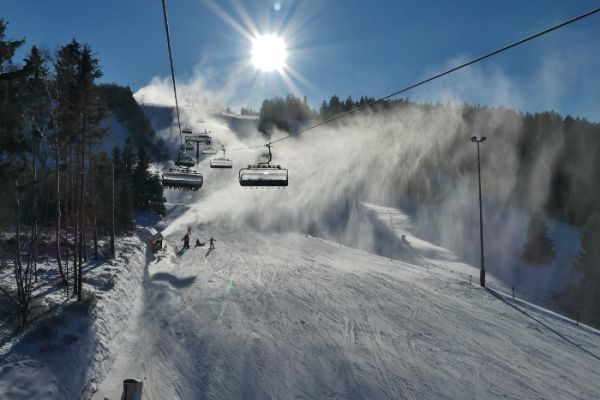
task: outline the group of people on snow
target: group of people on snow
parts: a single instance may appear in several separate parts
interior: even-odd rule
[[[184,244],[183,245],[183,250],[189,249],[190,247],[191,227],[188,227],[188,230],[182,240]],[[217,241],[212,237],[210,237],[209,242],[209,250],[211,250],[215,249],[214,243]],[[195,243],[195,247],[199,247],[204,246],[204,242],[201,242],[199,238],[198,238]]]

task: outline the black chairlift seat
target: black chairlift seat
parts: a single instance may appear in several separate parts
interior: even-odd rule
[[[182,134],[187,135],[192,135],[192,131],[191,128],[185,128],[183,129],[182,130]]]
[[[189,190],[196,191],[202,187],[203,183],[203,175],[200,173],[193,170],[185,169],[171,169],[162,173],[162,183],[163,187],[180,190]]]
[[[210,144],[211,142],[211,137],[207,135],[205,137],[204,134],[193,134],[195,135],[187,136],[185,138],[187,142],[205,144]]]
[[[224,158],[215,158],[210,161],[210,168],[226,168],[231,169],[233,165],[232,161],[230,159]]]
[[[278,165],[263,165],[260,164],[256,165],[250,165],[246,168],[239,169],[239,181],[241,186],[248,187],[284,187],[288,186],[288,170]]]
[[[194,149],[194,145],[190,142],[186,141],[185,147],[184,147],[186,151],[193,151]]]
[[[217,150],[212,147],[209,147],[202,150],[202,154],[207,155],[213,155],[217,154]]]
[[[199,133],[195,134],[191,134],[191,133],[187,136],[186,137],[186,141],[194,143],[198,143],[210,145],[212,141],[208,131],[204,130],[206,131]]]

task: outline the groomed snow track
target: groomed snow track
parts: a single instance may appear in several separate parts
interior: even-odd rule
[[[191,248],[177,257],[174,247],[184,232],[177,232],[167,238],[167,255],[146,266],[144,282],[129,321],[129,329],[113,341],[112,348],[119,355],[93,398],[120,399],[122,378],[135,377],[144,380],[144,398],[149,399],[547,399],[595,399],[600,390],[597,371],[600,366],[600,333],[592,329],[578,327],[571,321],[521,302],[514,303],[493,291],[469,285],[467,277],[462,278],[431,265],[406,264],[301,234],[265,234],[223,223],[218,226],[193,227],[192,241],[215,236],[217,248],[209,253],[206,247]]]

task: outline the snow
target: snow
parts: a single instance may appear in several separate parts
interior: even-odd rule
[[[597,399],[600,387],[596,372],[600,363],[600,332],[528,302],[531,297],[511,299],[509,287],[516,282],[526,286],[527,292],[550,293],[568,273],[568,261],[577,246],[577,229],[549,222],[549,233],[557,244],[557,264],[543,269],[524,265],[517,275],[505,261],[515,258],[527,226],[526,213],[486,206],[486,232],[495,232],[496,245],[489,248],[488,289],[478,287],[477,236],[469,233],[473,204],[457,203],[441,209],[425,205],[415,212],[358,201],[352,189],[363,178],[338,179],[347,172],[323,171],[319,163],[292,157],[290,171],[304,165],[310,171],[296,176],[290,191],[243,191],[238,184],[235,171],[206,170],[206,185],[198,193],[167,192],[169,214],[159,226],[155,221],[140,221],[139,234],[120,243],[121,257],[107,265],[90,265],[85,288],[95,291],[98,301],[92,315],[66,307],[46,323],[40,323],[27,334],[0,340],[0,398],[120,399],[123,379],[136,377],[144,382],[144,399],[242,398],[247,399],[540,399]],[[164,233],[166,249],[154,256],[147,251],[145,239],[154,232],[150,225]],[[217,238],[215,250],[203,246],[179,251],[188,224],[192,229],[192,242]],[[226,144],[235,143],[233,134],[221,126],[215,136]],[[324,175],[332,184],[313,185],[316,174]],[[455,221],[467,221],[459,230]],[[231,125],[237,118],[224,117]],[[430,233],[445,230],[437,237]]]
[[[98,300],[92,316],[69,307],[28,333],[4,344],[0,353],[0,398],[120,399],[123,378],[138,378],[144,382],[144,399],[234,398],[265,399],[327,398],[354,399],[487,399],[512,398],[595,399],[600,389],[596,371],[600,361],[600,332],[518,299],[496,290],[494,279],[487,290],[469,282],[469,275],[477,276],[477,269],[461,262],[455,254],[415,236],[412,218],[398,209],[370,204],[365,205],[381,223],[387,223],[405,246],[394,246],[390,255],[377,255],[297,232],[260,232],[232,219],[192,226],[192,242],[217,238],[215,250],[202,246],[178,252],[186,226],[165,229],[190,208],[184,200],[194,195],[173,193],[170,213],[162,225],[142,220],[137,235],[123,240],[119,245],[120,258],[107,264],[91,265],[86,274],[86,289],[95,290]],[[166,249],[155,257],[146,250],[145,238],[156,232],[150,224],[166,233]]]
[[[216,237],[216,249],[208,252],[206,247],[191,248],[178,257],[176,249],[185,231],[177,230],[167,236],[165,254],[149,264],[126,331],[108,344],[118,355],[93,399],[119,399],[122,379],[129,377],[143,379],[146,399],[227,398],[286,399],[303,398],[384,399],[483,399],[512,398],[595,399],[600,389],[596,371],[600,361],[600,331],[576,326],[574,322],[520,300],[513,301],[501,293],[469,284],[466,273],[474,268],[460,263],[456,255],[411,236],[405,237],[423,262],[410,264],[298,233],[257,232],[232,221],[193,226],[192,241]],[[410,227],[408,218],[389,208],[397,230]]]
[[[136,236],[122,238],[117,244],[118,259],[103,262],[91,262],[84,267],[84,291],[94,292],[96,301],[95,308],[77,304],[73,299],[65,304],[65,295],[58,280],[54,259],[37,267],[44,271],[39,282],[45,282],[36,288],[34,295],[45,293],[43,300],[49,312],[33,323],[30,329],[21,334],[8,333],[0,342],[0,399],[72,399],[89,398],[96,389],[96,384],[109,368],[115,355],[113,349],[107,345],[126,324],[130,313],[129,305],[137,295],[143,268],[146,264],[146,244],[139,238],[150,234],[141,226]],[[12,279],[9,275],[3,272],[2,280]],[[88,309],[94,310],[90,316]]]
[[[579,228],[545,217],[545,222],[548,228],[548,235],[554,246],[556,258],[551,264],[543,266],[530,265],[520,259],[530,217],[528,213],[512,207],[500,206],[490,201],[484,205],[484,238],[487,273],[494,277],[508,290],[514,287],[520,295],[530,301],[548,308],[557,308],[552,296],[564,289],[572,273],[572,261],[579,248]],[[467,263],[479,266],[479,225],[477,209],[460,204],[452,204],[441,208],[434,205],[419,206],[409,212],[412,224],[411,229],[419,236],[450,250]],[[459,222],[473,220],[471,224]],[[469,230],[464,225],[470,225]]]

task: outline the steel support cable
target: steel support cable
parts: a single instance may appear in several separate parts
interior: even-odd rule
[[[180,116],[178,102],[174,69],[172,54],[172,49],[170,33],[167,13],[166,0],[162,0],[163,14],[168,47],[169,60],[170,64],[170,68],[172,79],[174,93],[176,109],[176,113],[181,143],[183,144],[183,139],[180,120]]]
[[[230,151],[246,150],[259,148],[285,140],[291,137],[296,136],[349,115],[353,113],[379,103],[420,86],[474,64],[518,46],[544,35],[576,22],[600,12],[600,7],[592,10],[570,19],[510,44],[464,63],[432,76],[397,91],[375,100],[334,116],[330,118],[292,133],[280,138],[261,145],[252,146],[230,149]]]

